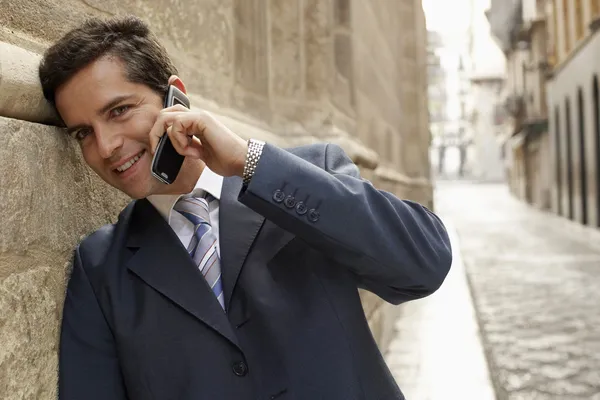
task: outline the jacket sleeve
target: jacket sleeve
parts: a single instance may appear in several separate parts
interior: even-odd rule
[[[72,273],[68,283],[64,307],[60,339],[59,360],[59,400],[103,400],[107,399],[116,400],[126,400],[127,398],[117,357],[113,336],[97,300],[82,263],[78,247],[74,256]]]
[[[358,286],[370,290],[388,302],[395,304],[429,295],[439,288],[448,273],[452,259],[450,243],[445,227],[438,217],[426,208],[414,202],[402,200],[387,192],[377,189],[369,182],[360,178],[358,169],[338,145],[310,146],[318,162],[310,162],[285,150],[266,144],[252,179],[240,194],[240,201],[276,224],[294,234],[339,264],[349,269],[357,278]]]

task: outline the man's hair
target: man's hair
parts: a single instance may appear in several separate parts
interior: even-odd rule
[[[87,20],[80,26],[70,31],[50,47],[46,51],[39,67],[39,75],[44,95],[51,104],[55,106],[55,94],[57,89],[82,69],[103,56],[109,56],[117,58],[123,62],[127,79],[131,82],[147,85],[158,94],[162,96],[167,92],[169,76],[178,73],[165,49],[151,32],[147,24],[135,16],[127,16],[107,20],[93,19]]]

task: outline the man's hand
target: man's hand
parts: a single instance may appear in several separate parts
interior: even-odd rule
[[[180,104],[162,110],[149,135],[152,152],[153,154],[160,138],[166,131],[178,153],[184,156],[200,159],[213,171],[222,176],[242,176],[248,147],[247,143],[208,113],[203,111],[191,111]]]

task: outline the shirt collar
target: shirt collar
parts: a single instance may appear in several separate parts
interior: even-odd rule
[[[208,193],[218,200],[220,200],[223,182],[223,177],[215,173],[205,166],[192,192],[185,194],[175,194],[153,195],[148,196],[147,199],[159,212],[165,219],[168,223],[170,220],[170,214],[173,207],[182,195],[190,195],[198,197],[202,196]]]

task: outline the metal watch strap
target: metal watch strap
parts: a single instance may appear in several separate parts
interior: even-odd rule
[[[243,174],[243,182],[244,186],[248,185],[255,171],[259,161],[265,142],[259,140],[253,139],[248,140],[248,149]]]

